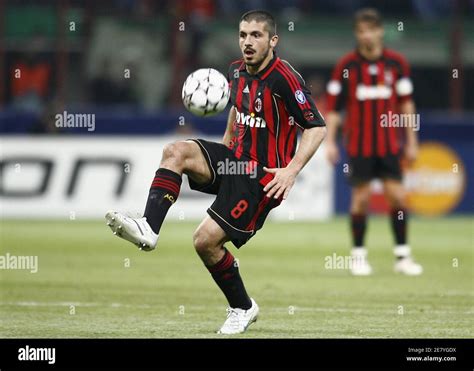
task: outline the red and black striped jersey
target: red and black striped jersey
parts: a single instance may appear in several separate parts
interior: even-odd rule
[[[254,75],[248,73],[243,59],[231,63],[228,73],[228,78],[231,91],[230,101],[236,110],[236,119],[233,125],[234,135],[230,147],[238,158],[254,161],[270,168],[277,168],[286,167],[295,154],[297,141],[297,126],[303,129],[326,125],[320,114],[302,78],[290,64],[275,55],[268,65],[261,71]]]
[[[333,71],[331,79],[327,85],[328,103],[328,111],[346,110],[344,133],[348,154],[352,157],[359,156],[368,157],[373,156],[398,155],[400,148],[400,128],[381,125],[382,115],[389,115],[399,113],[399,104],[405,100],[411,99],[413,87],[410,77],[410,69],[408,63],[402,55],[390,49],[384,49],[380,58],[372,61],[365,59],[357,50],[349,53],[340,59]]]

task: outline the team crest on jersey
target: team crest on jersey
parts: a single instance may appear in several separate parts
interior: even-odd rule
[[[393,83],[393,74],[391,70],[385,70],[384,73],[384,77],[385,83],[390,85],[391,84]]]
[[[378,66],[376,64],[372,64],[368,66],[368,71],[370,75],[377,75],[378,73]]]
[[[296,90],[295,93],[295,97],[298,103],[301,104],[305,104],[306,102],[306,97],[304,93],[300,90]]]
[[[257,98],[254,103],[254,108],[256,112],[260,112],[262,108],[262,100],[259,98]]]

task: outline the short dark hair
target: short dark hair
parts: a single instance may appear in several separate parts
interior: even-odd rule
[[[360,23],[365,22],[370,23],[377,27],[382,27],[383,24],[381,15],[380,14],[376,9],[372,8],[364,8],[357,11],[354,16],[354,27],[355,27]]]
[[[253,21],[260,22],[266,22],[266,29],[269,33],[270,37],[276,35],[276,23],[274,18],[269,12],[262,10],[252,10],[243,14],[240,20],[240,22],[244,21],[249,22]]]

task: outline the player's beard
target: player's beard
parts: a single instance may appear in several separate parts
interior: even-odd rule
[[[376,43],[367,43],[365,46],[366,51],[369,52],[373,52],[374,49],[376,49]]]
[[[250,62],[246,62],[246,65],[249,66],[254,67],[252,68],[258,69],[263,62],[267,57],[269,53],[270,49],[270,45],[269,44],[267,48],[265,51],[262,56],[258,61]]]
[[[371,53],[375,50],[379,49],[379,47],[383,47],[383,42],[378,40],[374,40],[365,43],[361,45],[361,49],[364,49],[366,52]]]
[[[375,43],[371,42],[367,42],[359,44],[359,50],[370,53],[374,49],[375,45]]]

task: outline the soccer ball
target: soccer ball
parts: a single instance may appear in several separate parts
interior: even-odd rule
[[[230,91],[226,77],[217,70],[209,68],[200,69],[190,74],[187,78],[183,86],[182,93],[182,97],[183,103],[187,110],[198,116],[211,116],[221,112],[226,108],[230,95]]]

